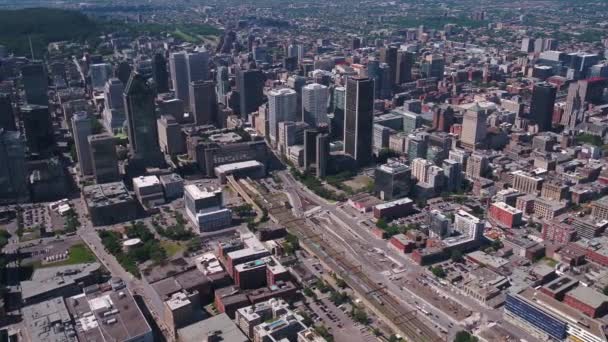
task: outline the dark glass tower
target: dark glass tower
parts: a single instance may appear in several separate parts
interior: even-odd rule
[[[200,81],[194,81],[190,83],[189,91],[190,109],[194,117],[194,121],[196,125],[201,125],[216,124],[217,119],[218,107],[215,88],[215,83],[211,81],[198,80]]]
[[[28,149],[30,153],[43,154],[50,151],[54,145],[54,138],[51,117],[48,106],[30,105],[21,106],[21,117],[23,124]]]
[[[160,93],[165,93],[169,91],[169,84],[167,66],[167,62],[163,54],[159,52],[154,55],[152,63],[153,70],[153,76],[156,84],[157,92]]]
[[[12,102],[9,94],[4,93],[0,93],[0,128],[10,131],[15,131],[16,127],[14,113],[12,106]]]
[[[138,73],[133,72],[125,88],[124,98],[127,122],[128,124],[128,133],[131,157],[134,159],[141,160],[147,166],[156,166],[162,163],[162,155],[159,148],[155,107],[155,98],[156,94],[154,84],[146,79]]]
[[[412,80],[412,69],[414,62],[414,54],[410,52],[406,51],[398,51],[397,56],[396,71],[395,69],[396,74],[396,78],[395,83],[399,85],[400,84],[408,82]]]
[[[48,106],[48,97],[47,93],[48,87],[48,79],[45,67],[43,63],[38,61],[34,61],[29,64],[25,65],[21,68],[22,82],[25,92],[26,102],[33,105]]]
[[[373,103],[374,85],[372,80],[366,77],[352,77],[347,80],[346,85],[344,139],[344,152],[355,160],[358,165],[365,165],[369,163],[372,157]]]
[[[551,129],[552,118],[556,96],[556,88],[548,83],[539,83],[534,85],[532,93],[529,118],[539,126],[539,131],[546,131]]]
[[[265,77],[261,70],[254,69],[248,70],[239,70],[237,76],[237,88],[239,95],[239,111],[242,117],[246,117],[248,114],[258,110],[258,107],[263,103],[263,88],[265,80]]]

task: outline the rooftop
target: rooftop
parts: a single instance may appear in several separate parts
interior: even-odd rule
[[[123,182],[111,182],[113,183],[108,183],[85,186],[83,192],[88,206],[105,206],[123,202],[134,201],[133,197],[131,196]]]
[[[27,306],[22,310],[23,318],[25,322],[27,335],[30,337],[31,342],[77,342],[75,329],[63,298],[58,297],[33,305]]]
[[[201,199],[215,197],[219,193],[221,193],[221,189],[208,188],[201,184],[189,184],[184,186],[185,192],[189,194],[192,198],[196,200]]]
[[[588,287],[583,286],[579,286],[567,293],[567,297],[568,296],[572,297],[581,302],[587,305],[596,309],[600,307],[603,303],[608,302],[608,296],[605,295],[595,290]]]
[[[203,320],[177,330],[179,341],[184,342],[198,342],[206,340],[237,342],[247,342],[249,341],[232,320],[224,313],[204,320]],[[215,337],[215,339],[209,338],[211,337]]]
[[[43,268],[39,268],[34,271],[30,280],[22,281],[20,285],[22,290],[22,299],[25,301],[39,295],[78,283],[81,278],[88,277],[91,273],[99,271],[101,265],[95,261],[94,263],[80,264],[65,266]]]
[[[393,207],[402,205],[413,204],[413,201],[409,198],[406,197],[404,198],[393,201],[381,204],[375,206],[375,208],[380,210],[387,209]]]
[[[150,186],[160,185],[160,181],[158,177],[153,175],[151,176],[142,176],[134,178],[133,179],[133,184],[135,188],[149,187]]]
[[[255,167],[263,168],[263,164],[255,160],[251,160],[247,161],[233,163],[220,165],[216,167],[215,166],[215,170],[216,174],[221,173],[227,173],[239,170],[252,168]]]
[[[84,341],[131,341],[149,334],[151,339],[152,332],[151,329],[131,294],[128,289],[124,288],[117,291],[110,290],[106,291],[101,290],[100,287],[93,287],[82,294],[68,298],[66,303],[70,312],[81,329],[78,329],[79,340]]]

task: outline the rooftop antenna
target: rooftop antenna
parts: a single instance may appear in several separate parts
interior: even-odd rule
[[[35,59],[33,46],[31,38],[31,36],[28,36],[29,43],[31,56],[32,60],[34,60]]]

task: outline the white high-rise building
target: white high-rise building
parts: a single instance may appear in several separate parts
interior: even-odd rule
[[[96,90],[100,90],[104,89],[104,87],[108,79],[110,78],[112,69],[110,64],[106,63],[100,63],[98,64],[92,64],[90,67],[91,86]]]
[[[287,88],[283,88],[281,89],[274,89],[268,92],[268,105],[269,135],[271,141],[276,142],[277,138],[278,124],[285,121],[297,121],[297,93],[293,89]]]
[[[328,88],[320,84],[315,83],[306,85],[302,89],[302,120],[312,127],[317,127],[324,124],[328,124],[329,120],[327,115],[328,101]]]
[[[92,134],[92,118],[85,112],[78,112],[73,115],[72,120],[73,137],[80,169],[81,175],[86,176],[93,175],[93,167],[90,149],[89,147],[88,136]]]
[[[482,237],[484,232],[485,222],[482,220],[463,210],[458,210],[454,216],[454,221],[453,230],[461,233],[461,234],[476,238],[477,239]]]

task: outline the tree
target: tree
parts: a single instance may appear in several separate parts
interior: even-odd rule
[[[460,331],[455,335],[454,342],[477,342],[478,340],[478,338],[470,334],[469,332],[465,331]]]
[[[385,219],[383,218],[379,218],[376,223],[376,227],[380,228],[381,229],[386,230],[388,227],[388,225]]]
[[[453,250],[451,254],[451,258],[452,262],[459,263],[463,261],[464,260],[463,257],[462,253],[458,250]]]
[[[431,267],[430,269],[433,274],[434,275],[439,278],[444,278],[446,277],[446,273],[444,269],[440,266],[436,266],[438,267]]]
[[[608,285],[606,285],[603,289],[603,294],[608,296]]]

